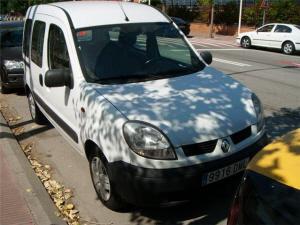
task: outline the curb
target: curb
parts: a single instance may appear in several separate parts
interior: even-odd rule
[[[15,177],[20,188],[19,189],[26,202],[29,209],[33,218],[35,224],[40,225],[40,224],[47,225],[66,225],[66,223],[60,218],[55,215],[58,210],[51,199],[48,193],[45,189],[41,182],[33,170],[28,160],[24,154],[20,146],[15,137],[12,133],[6,121],[0,112],[0,149],[3,153]],[[30,192],[25,191],[30,189]]]

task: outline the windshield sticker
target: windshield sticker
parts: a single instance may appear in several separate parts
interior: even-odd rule
[[[84,42],[91,41],[92,39],[92,30],[84,30],[86,31],[81,31],[77,32],[77,38],[79,42]]]

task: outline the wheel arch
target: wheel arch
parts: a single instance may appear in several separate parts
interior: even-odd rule
[[[88,160],[90,160],[91,155],[96,151],[100,151],[100,152],[105,159],[106,160],[107,160],[102,150],[99,146],[99,145],[95,143],[95,142],[90,139],[87,139],[84,144],[84,147],[85,155]]]
[[[28,85],[29,84],[25,84],[25,91],[27,98],[28,96],[31,91]]]
[[[289,39],[284,41],[283,41],[281,45],[281,48],[283,48],[284,44],[288,42],[291,42],[294,46],[295,48],[295,42]]]
[[[242,39],[245,38],[249,38],[252,43],[252,38],[247,34],[246,34],[242,36],[241,35],[240,42],[242,42]]]

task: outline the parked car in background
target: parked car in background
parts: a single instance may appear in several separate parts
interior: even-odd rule
[[[180,18],[176,17],[171,17],[171,18],[175,23],[183,32],[186,36],[190,33],[190,24],[184,20]]]
[[[24,74],[24,65],[22,57],[22,47],[23,27],[24,23],[20,21],[16,22],[0,22],[0,47],[1,51],[0,56],[1,65],[0,74],[0,78],[1,92],[6,93],[12,88],[19,88],[24,86],[23,78]]]
[[[80,153],[88,159],[93,185],[102,203],[112,209],[120,209],[126,202],[139,205],[157,204],[180,200],[184,196],[203,187],[231,176],[244,170],[250,158],[266,144],[266,137],[263,110],[259,99],[253,92],[237,81],[210,66],[212,58],[210,53],[199,54],[195,48],[188,44],[188,40],[166,16],[155,8],[142,4],[123,2],[105,1],[70,1],[30,7],[26,15],[23,55],[26,68],[26,90],[31,114],[34,121],[40,122],[44,115],[71,144]]]
[[[300,26],[298,25],[278,23],[270,23],[272,24],[267,24],[255,30],[255,31],[240,33],[236,39],[237,43],[241,45],[241,46],[245,48],[249,48],[252,46],[257,46],[271,48],[280,49],[285,54],[291,55],[296,51],[300,51]]]
[[[253,158],[249,164],[246,171],[242,182],[236,195],[232,205],[228,220],[228,225],[252,225],[256,224],[265,225],[279,225],[283,224],[296,225],[300,224],[300,179],[299,175],[300,167],[300,128],[299,128],[268,145]]]

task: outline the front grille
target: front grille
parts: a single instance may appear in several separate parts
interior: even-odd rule
[[[185,145],[181,146],[186,156],[193,156],[202,154],[209,153],[213,152],[216,146],[218,140],[217,139],[215,140],[205,142],[188,145]]]
[[[231,135],[230,136],[234,144],[237,144],[251,136],[252,132],[251,131],[251,126],[248,127]]]

